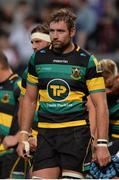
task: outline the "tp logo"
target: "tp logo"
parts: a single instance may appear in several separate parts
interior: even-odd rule
[[[50,81],[47,86],[48,94],[50,98],[56,101],[62,101],[68,97],[70,90],[69,86],[67,82],[61,79],[54,79]]]

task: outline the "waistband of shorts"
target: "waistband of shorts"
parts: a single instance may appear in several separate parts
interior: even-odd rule
[[[69,122],[55,123],[51,123],[39,122],[38,125],[39,128],[62,128],[73,127],[87,125],[87,121],[85,120],[78,120]]]

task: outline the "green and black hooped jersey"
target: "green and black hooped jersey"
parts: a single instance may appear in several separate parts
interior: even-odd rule
[[[117,139],[119,139],[119,94],[107,93],[107,100],[109,112],[110,126],[109,135],[114,138]]]
[[[38,113],[37,109],[38,111],[39,100],[37,103],[37,108],[34,116],[32,128],[32,134],[35,138],[38,132]],[[26,68],[23,73],[22,77],[21,86],[21,96],[24,96],[26,91],[27,81],[28,72],[28,68]]]
[[[21,80],[18,76],[17,74],[13,74],[5,81],[0,83],[0,135],[3,136],[4,136],[8,135],[10,130],[14,114],[16,112],[16,108],[18,108],[18,99],[20,95],[21,84]]]
[[[39,121],[38,126],[41,128],[61,128],[85,125],[88,123],[88,113],[86,105],[87,100],[87,96],[91,93],[101,92],[105,90],[104,80],[102,76],[102,72],[99,64],[94,56],[89,54],[88,52],[76,46],[72,52],[65,54],[58,54],[52,51],[51,47],[40,50],[33,54],[30,60],[28,67],[28,83],[35,85],[39,85],[40,96],[39,117]]]

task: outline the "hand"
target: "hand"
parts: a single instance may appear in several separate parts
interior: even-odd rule
[[[107,147],[96,146],[95,151],[95,156],[96,160],[101,167],[104,166],[106,166],[110,161],[111,163],[111,157],[109,151]]]
[[[28,141],[30,145],[30,149],[31,151],[35,151],[35,150],[37,146],[37,138],[33,137],[30,137],[28,140]]]
[[[29,157],[29,151],[27,151],[24,143],[23,142],[19,142],[18,146],[17,147],[17,152],[19,156],[27,160]]]
[[[8,136],[7,136],[4,138],[2,143],[6,150],[7,149],[11,147],[14,147],[16,144],[17,146],[18,140],[17,136],[14,136],[10,135]]]
[[[86,178],[91,179],[114,179],[112,178],[117,179],[118,175],[118,167],[116,170],[115,163],[111,161],[111,162],[106,165],[107,166],[100,167],[99,164],[98,164],[95,162],[93,162],[91,163],[89,172],[86,177]]]

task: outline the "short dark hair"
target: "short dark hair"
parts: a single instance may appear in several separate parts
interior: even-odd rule
[[[0,52],[0,67],[1,65],[2,69],[6,69],[10,68],[10,66],[8,62],[8,60],[5,54],[1,51]]]
[[[50,17],[49,20],[49,24],[52,22],[57,22],[62,21],[66,22],[67,25],[69,30],[72,28],[75,28],[75,21],[77,17],[76,16],[70,9],[66,8],[63,8],[56,11],[53,11],[53,12]]]
[[[44,23],[45,24],[40,24],[36,26],[32,29],[31,34],[36,33],[34,32],[39,32],[49,34],[49,30],[48,25]]]

